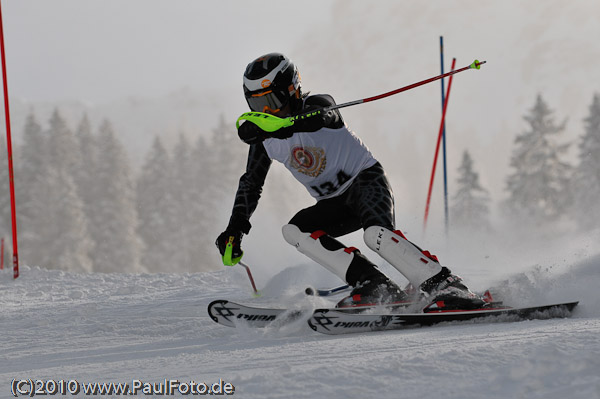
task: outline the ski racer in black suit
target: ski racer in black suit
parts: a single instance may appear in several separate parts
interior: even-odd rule
[[[425,297],[440,298],[457,298],[461,308],[466,306],[479,307],[481,302],[449,269],[440,265],[437,257],[409,242],[400,231],[395,229],[394,199],[392,190],[383,168],[363,143],[345,124],[339,110],[326,110],[335,103],[330,95],[310,95],[302,93],[299,71],[289,58],[279,53],[271,53],[255,59],[247,67],[244,74],[244,92],[250,110],[285,117],[321,110],[317,115],[295,121],[293,125],[271,132],[266,132],[248,120],[239,126],[238,135],[249,147],[247,168],[240,180],[228,226],[217,238],[216,244],[222,256],[229,241],[233,244],[233,258],[242,256],[241,238],[251,230],[250,218],[257,206],[272,159],[281,162],[317,201],[314,205],[300,211],[281,229],[286,241],[353,287],[352,292],[337,305],[341,307],[377,304],[401,303],[408,300],[408,295],[384,274],[356,248],[346,246],[335,238],[360,230],[365,229],[364,238],[366,244],[402,273]]]

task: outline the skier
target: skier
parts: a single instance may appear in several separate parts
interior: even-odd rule
[[[240,180],[228,226],[215,240],[222,256],[229,242],[233,245],[232,259],[242,257],[241,243],[243,235],[249,233],[251,226],[249,219],[257,206],[272,159],[281,162],[317,201],[314,205],[300,211],[281,229],[285,240],[301,252],[339,277],[353,287],[350,295],[338,303],[339,307],[407,302],[410,298],[408,294],[386,276],[356,248],[346,246],[335,239],[363,228],[366,244],[402,273],[414,287],[418,287],[424,295],[440,306],[463,308],[478,308],[483,302],[468,290],[459,277],[440,264],[437,257],[413,244],[395,227],[394,200],[392,190],[382,166],[363,143],[345,124],[338,109],[298,120],[292,125],[273,132],[265,132],[249,120],[239,126],[238,135],[249,147],[247,167]],[[335,104],[331,95],[311,95],[302,92],[300,76],[294,63],[282,53],[271,53],[255,59],[247,66],[243,78],[244,95],[251,111],[287,117],[330,106]]]

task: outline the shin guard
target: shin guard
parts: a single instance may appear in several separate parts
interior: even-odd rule
[[[285,239],[289,244],[294,246],[301,252],[333,273],[344,281],[346,281],[346,275],[350,265],[354,258],[354,248],[346,248],[340,244],[340,248],[325,248],[319,238],[326,233],[322,231],[317,231],[312,233],[304,233],[296,226],[292,224],[288,224],[282,227],[282,232]]]
[[[415,288],[420,287],[422,283],[439,273],[443,269],[436,257],[427,251],[422,251],[416,246],[407,240],[399,231],[393,232],[386,228],[377,226],[371,226],[364,231],[364,240],[371,250],[376,252],[401,273],[406,277]]]

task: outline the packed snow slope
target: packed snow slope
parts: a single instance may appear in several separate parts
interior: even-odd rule
[[[166,379],[212,383],[221,379],[236,387],[233,397],[246,398],[543,398],[600,398],[600,314],[597,288],[600,284],[600,257],[595,257],[559,270],[532,269],[498,282],[497,289],[505,291],[509,303],[525,305],[574,300],[582,301],[571,318],[500,323],[495,322],[451,324],[397,331],[338,336],[326,336],[314,332],[302,321],[277,329],[228,328],[216,324],[207,316],[206,307],[212,299],[223,298],[259,304],[322,306],[329,304],[322,298],[307,298],[301,293],[322,271],[315,266],[299,266],[286,269],[259,287],[263,294],[261,298],[252,298],[244,269],[236,267],[213,273],[184,274],[76,274],[33,267],[22,267],[22,276],[13,282],[10,271],[0,272],[0,398],[9,398],[12,379],[75,379],[81,382],[160,382]]]

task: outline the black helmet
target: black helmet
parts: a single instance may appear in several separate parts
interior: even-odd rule
[[[276,112],[282,109],[290,100],[292,110],[299,108],[301,96],[301,80],[297,69],[290,59],[280,53],[269,53],[251,62],[246,68],[243,79],[243,87],[246,100],[251,110],[257,112],[263,112],[267,111]]]

